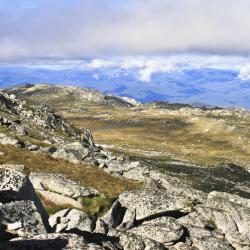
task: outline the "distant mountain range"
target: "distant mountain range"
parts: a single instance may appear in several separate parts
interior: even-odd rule
[[[106,93],[134,98],[141,102],[159,101],[163,101],[185,103],[190,103],[223,106],[240,107],[250,109],[250,80],[238,78],[239,72],[235,70],[208,68],[204,67],[200,68],[179,70],[177,69],[169,71],[159,72],[154,72],[151,76],[150,81],[144,81],[138,77],[138,69],[131,68],[127,69],[119,67],[110,67],[82,69],[77,68],[56,70],[27,67],[8,66],[0,68],[0,87],[5,88],[14,85],[26,83],[46,83],[72,85],[76,86],[93,88]]]

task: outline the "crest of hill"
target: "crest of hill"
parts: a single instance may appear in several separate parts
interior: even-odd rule
[[[138,106],[141,104],[134,99],[127,97],[121,97],[113,95],[105,94],[96,90],[88,88],[82,88],[74,86],[67,86],[60,84],[56,85],[46,84],[27,84],[20,86],[15,86],[5,90],[7,93],[11,93],[16,95],[20,98],[24,98],[35,97],[35,96],[40,97],[45,97],[55,98],[64,97],[64,98],[68,97],[72,97],[77,98],[80,100],[84,100],[92,102],[97,103],[118,107],[129,107]]]

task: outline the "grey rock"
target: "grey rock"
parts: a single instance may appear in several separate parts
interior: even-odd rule
[[[70,180],[61,175],[58,175],[49,173],[35,172],[31,172],[30,176],[30,180],[36,190],[47,190],[55,192],[73,198],[77,199],[79,197],[83,197],[94,196],[99,194],[99,192],[93,188],[80,185],[78,182]]]
[[[68,231],[74,229],[80,230],[83,231],[92,232],[94,229],[94,222],[83,212],[79,210],[75,209],[64,209],[51,216],[49,219],[49,223],[51,227],[56,231],[54,232]]]
[[[52,155],[54,158],[67,160],[71,162],[76,164],[81,162],[87,157],[89,153],[89,149],[81,143],[79,142],[76,142],[67,144],[63,145],[60,145],[57,149]]]
[[[22,228],[18,229],[17,234],[21,236],[27,235],[31,235],[42,234],[46,233],[46,230],[43,223],[41,216],[38,211],[36,207],[32,201],[14,201],[16,202],[12,202],[0,205],[0,210],[3,215],[3,224],[21,223],[21,227]]]
[[[36,151],[40,148],[39,147],[38,145],[31,144],[27,146],[26,145],[27,150],[32,151]]]

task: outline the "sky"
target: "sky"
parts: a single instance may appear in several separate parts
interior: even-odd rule
[[[121,0],[16,0],[0,0],[0,62],[16,62],[24,60],[76,60],[114,56],[166,55],[179,53],[212,54],[227,56],[233,56],[250,57],[250,0],[244,0]]]

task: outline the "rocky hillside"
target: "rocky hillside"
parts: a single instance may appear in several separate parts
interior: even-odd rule
[[[106,148],[96,144],[90,130],[82,127],[76,128],[49,107],[44,105],[37,105],[33,94],[31,99],[24,100],[24,95],[15,92],[22,100],[9,91],[9,94],[0,92],[0,107],[1,123],[0,148],[1,152],[0,183],[0,249],[122,249],[126,250],[141,249],[180,249],[219,249],[250,249],[250,200],[241,196],[218,191],[206,192],[196,189],[185,183],[184,178],[177,178],[153,162],[119,152],[111,151]],[[117,184],[125,188],[112,197],[112,206],[107,210],[93,215],[86,211],[86,207],[98,201],[107,202],[108,198],[107,186],[112,183],[110,189],[115,189]],[[182,164],[188,168],[193,164],[175,160],[175,166]],[[234,169],[237,176],[237,166],[228,165],[227,169]],[[48,204],[57,210],[48,210]],[[92,180],[95,176],[98,183]],[[103,180],[107,182],[100,184]]]
[[[36,85],[29,84],[21,86],[13,87],[5,91],[8,93],[12,93],[16,95],[20,98],[29,99],[35,98],[39,99],[48,97],[53,98],[60,100],[61,97],[67,98],[71,98],[80,100],[84,100],[96,103],[99,103],[103,105],[108,105],[118,107],[127,107],[138,106],[140,103],[133,99],[128,97],[120,97],[113,95],[107,95],[98,91],[93,89],[76,87],[70,86],[61,85],[39,84]]]

